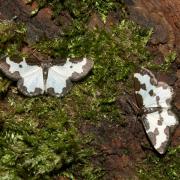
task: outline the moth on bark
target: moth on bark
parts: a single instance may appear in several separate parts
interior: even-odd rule
[[[4,61],[0,61],[0,69],[6,76],[12,80],[17,81],[18,90],[23,94],[27,96],[35,96],[46,93],[50,95],[59,97],[63,96],[69,91],[71,86],[72,86],[72,81],[77,81],[81,79],[87,75],[93,67],[93,63],[90,59],[84,58],[76,60],[72,60],[69,58],[62,64],[52,65],[52,63],[44,62],[43,62],[39,65],[31,65],[27,63],[25,58],[22,59],[24,60],[18,63],[11,61],[9,57],[7,56]]]
[[[172,107],[171,103],[174,95],[173,88],[168,85],[167,83],[163,82],[158,82],[153,73],[147,69],[143,68],[139,72],[134,74],[135,94],[136,99],[138,106],[142,112],[142,117],[141,117],[143,125],[148,137],[154,148],[157,151],[161,154],[164,154],[168,145],[170,141],[171,136],[178,124],[178,119],[174,112],[172,111]]]

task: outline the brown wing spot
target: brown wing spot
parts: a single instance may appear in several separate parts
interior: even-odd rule
[[[158,125],[161,126],[162,126],[163,120],[162,116],[158,121]]]
[[[160,101],[160,97],[158,96],[156,96],[156,101],[158,106],[160,106],[159,101]]]
[[[150,81],[152,85],[157,86],[157,80],[155,78],[151,78]]]
[[[148,135],[150,139],[150,140],[154,147],[156,144],[156,136],[159,135],[159,132],[157,128],[153,131],[155,132],[149,132]]]
[[[169,127],[166,127],[164,130],[165,135],[166,133],[166,139],[157,150],[160,154],[163,154],[164,153],[169,142]]]
[[[159,133],[158,128],[155,128],[154,133],[156,136],[160,134]]]
[[[155,96],[155,94],[153,90],[150,90],[149,93],[150,96]]]
[[[134,78],[134,85],[135,91],[139,91],[141,87],[139,80],[135,77]]]
[[[140,89],[147,90],[146,87],[146,85],[145,84],[141,84],[140,88],[141,87],[142,88]]]
[[[168,140],[169,138],[169,127],[167,126],[164,130],[165,135],[166,134]]]
[[[141,109],[143,106],[143,99],[141,95],[137,94],[136,94],[135,98],[136,97],[137,104]]]

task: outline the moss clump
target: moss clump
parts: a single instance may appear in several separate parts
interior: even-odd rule
[[[161,179],[166,180],[172,179],[170,180],[179,180],[180,176],[180,170],[179,172],[180,162],[180,158],[179,160],[180,152],[180,146],[176,148],[169,148],[168,152],[167,153],[164,157],[159,157],[151,155],[148,155],[144,162],[138,165],[139,167],[138,174],[140,179],[145,180],[157,180]]]
[[[5,54],[9,54],[10,56],[15,55],[21,56],[20,48],[22,45],[23,40],[26,33],[26,29],[24,24],[18,23],[11,21],[3,20],[5,21],[0,20],[0,58],[4,57]],[[0,96],[1,96],[5,93],[6,93],[9,86],[11,84],[9,80],[7,80],[0,72]],[[0,60],[2,60],[1,58]]]
[[[121,10],[123,15],[127,14],[126,13],[125,8],[123,1],[107,0],[79,0],[81,1],[73,0],[66,0],[62,1],[52,0],[28,0],[27,3],[31,3],[36,2],[38,6],[37,8],[33,10],[31,14],[34,15],[36,15],[39,11],[40,9],[48,6],[52,8],[53,12],[53,17],[57,17],[62,11],[68,11],[68,12],[71,16],[73,19],[77,19],[81,21],[87,21],[88,17],[90,16],[92,12],[96,11],[97,12],[101,15],[102,19],[105,20],[107,15],[111,11]]]
[[[3,78],[3,77],[0,73],[0,97],[3,96],[4,96],[4,95],[7,91],[9,86],[11,83],[11,81],[5,78]]]
[[[158,65],[159,64],[154,64],[151,62],[150,61],[147,65],[148,68],[151,68],[155,70],[168,71],[170,68],[172,64],[175,60],[177,56],[175,51],[170,51],[170,52],[165,55],[167,56],[164,56],[164,62],[162,64]]]
[[[103,58],[111,60],[115,57],[119,57],[123,61],[133,62],[136,65],[137,61],[142,62],[148,60],[149,54],[146,49],[146,45],[152,33],[152,30],[148,30],[143,28],[139,26],[133,22],[128,20],[124,20],[116,25],[109,31],[95,29],[93,30],[89,30],[86,25],[80,22],[76,21],[73,24],[65,33],[58,38],[52,40],[48,40],[40,42],[33,46],[43,53],[47,53],[52,56],[59,57],[78,57],[85,56],[93,58],[93,59],[98,58],[98,59]]]
[[[89,141],[89,138],[80,136],[75,127],[73,121],[70,120],[64,110],[63,106],[59,100],[50,98],[33,98],[24,100],[21,99],[14,101],[14,99],[9,99],[8,109],[11,109],[10,112],[4,113],[1,117],[2,125],[3,127],[0,132],[0,173],[1,179],[43,179],[50,179],[53,177],[60,175],[67,177],[78,177],[78,179],[90,179],[89,176],[94,177],[98,171],[95,170],[93,166],[91,166],[87,158],[95,154],[91,148],[84,148]],[[75,171],[78,169],[84,169],[79,172]],[[87,174],[87,166],[89,170]]]
[[[25,25],[21,23],[16,23],[12,21],[8,21],[6,20],[2,21],[1,19],[0,24],[0,55],[7,53],[10,55],[19,55],[19,51],[18,51],[22,45],[22,42],[24,38],[26,31]]]

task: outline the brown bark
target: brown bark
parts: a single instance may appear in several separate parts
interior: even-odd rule
[[[176,92],[175,103],[176,107],[180,110],[180,98],[180,90],[179,86],[180,80],[180,76],[176,72],[180,67],[180,1],[178,0],[158,0],[160,1],[152,0],[147,1],[145,0],[125,0],[127,4],[128,8],[130,12],[130,18],[135,21],[139,24],[148,27],[152,27],[154,28],[154,32],[150,41],[150,49],[154,52],[152,53],[156,54],[155,61],[161,61],[158,63],[162,63],[162,59],[163,61],[165,55],[167,55],[170,51],[174,51],[175,50],[177,54],[176,62],[174,65],[175,70],[173,75],[176,76],[177,80],[175,84],[173,84]]]
[[[0,19],[7,20],[13,19],[11,17],[18,16],[17,22],[23,22],[26,24],[27,28],[27,43],[33,43],[42,39],[46,37],[51,38],[53,38],[57,36],[60,30],[60,28],[54,24],[54,23],[51,19],[51,13],[50,9],[46,8],[42,9],[38,14],[38,15],[32,18],[31,15],[31,11],[32,11],[34,7],[31,6],[26,4],[24,0],[0,0]]]

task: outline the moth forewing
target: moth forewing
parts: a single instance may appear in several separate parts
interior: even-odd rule
[[[82,59],[77,61],[72,61],[68,58],[65,64],[61,65],[56,65],[49,68],[47,81],[46,85],[46,89],[49,94],[57,96],[62,96],[66,94],[68,92],[72,85],[71,81],[77,81],[81,79],[89,73],[93,66],[93,62],[85,58]]]
[[[9,59],[11,58],[7,57],[6,57],[4,61],[3,59],[0,63],[0,70],[10,79],[16,81],[20,79],[21,77],[18,71],[12,71],[12,67],[15,66],[16,66],[14,62]]]
[[[91,70],[92,69],[94,64],[93,61],[90,60],[86,58],[83,58],[81,62],[79,64],[77,63],[75,64],[75,68],[73,73],[72,73],[71,77],[70,77],[72,81],[78,81],[85,77]]]

